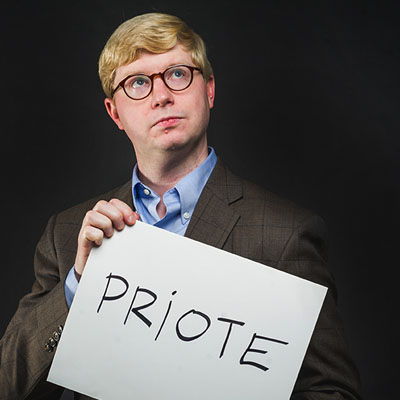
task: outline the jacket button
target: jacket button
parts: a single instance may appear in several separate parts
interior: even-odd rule
[[[53,347],[51,347],[49,343],[46,343],[44,347],[45,351],[49,352],[49,353],[53,352]]]

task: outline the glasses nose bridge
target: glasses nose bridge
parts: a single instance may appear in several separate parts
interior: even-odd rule
[[[150,77],[152,85],[152,90],[154,86],[154,82],[157,77],[159,77],[163,82],[166,87],[169,88],[165,80],[164,75],[166,71],[162,72],[160,72],[152,74]]]

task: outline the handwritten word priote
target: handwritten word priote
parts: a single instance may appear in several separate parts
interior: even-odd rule
[[[178,339],[185,342],[190,342],[196,340],[205,335],[212,325],[212,320],[205,312],[191,308],[177,319],[175,326],[175,332]],[[123,324],[126,325],[130,316],[134,315],[142,321],[149,329],[153,323],[149,318],[144,315],[142,311],[154,305],[157,300],[157,294],[153,291],[147,288],[137,286],[135,290],[129,307],[126,314]],[[99,313],[105,301],[109,302],[119,300],[127,294],[130,286],[128,282],[124,277],[110,273],[106,278],[107,281],[103,295],[97,309],[97,313]],[[288,345],[289,343],[285,341],[272,338],[253,333],[249,343],[239,360],[240,365],[249,365],[265,371],[269,370],[269,367],[254,361],[249,360],[249,353],[255,353],[266,354],[268,351],[264,348],[259,348],[254,346],[262,346],[260,341],[268,342],[272,342],[283,345]],[[228,329],[219,354],[219,358],[223,357],[234,326],[244,326],[245,322],[227,318],[217,317],[217,321],[228,324]],[[204,324],[204,328],[195,334],[189,335],[182,333],[181,325],[183,321],[194,317],[202,320]],[[117,281],[122,282],[124,288],[118,295],[108,295],[111,281]],[[158,330],[154,340],[157,341],[163,329],[169,315],[173,301],[171,299],[168,304],[166,312]],[[142,304],[137,304],[138,293],[145,293],[149,298],[149,302]],[[172,297],[178,294],[176,290],[171,293]],[[256,340],[259,343],[255,344]]]

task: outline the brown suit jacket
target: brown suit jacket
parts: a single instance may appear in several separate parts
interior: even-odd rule
[[[336,291],[330,275],[326,269],[326,234],[323,222],[311,213],[256,186],[233,175],[219,160],[199,199],[191,219],[185,236],[321,284],[329,288],[324,304],[292,395],[292,399],[324,400],[345,399],[359,399],[359,381],[357,371],[349,356],[336,308]],[[77,238],[84,215],[100,199],[119,198],[132,206],[131,181],[120,187],[52,217],[37,247],[34,264],[36,278],[31,293],[23,298],[0,343],[0,399],[58,399],[63,389],[45,381],[54,355],[43,348],[59,325],[64,325],[68,310],[65,299],[64,284],[66,276],[74,262],[77,246]],[[77,394],[78,399],[88,398]]]

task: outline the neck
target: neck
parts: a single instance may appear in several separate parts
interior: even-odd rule
[[[148,157],[138,158],[138,176],[140,180],[158,194],[162,198],[165,192],[172,188],[183,178],[199,166],[208,156],[208,151],[207,142],[205,141],[204,145],[196,149],[185,152],[182,149],[165,152],[156,156]]]

